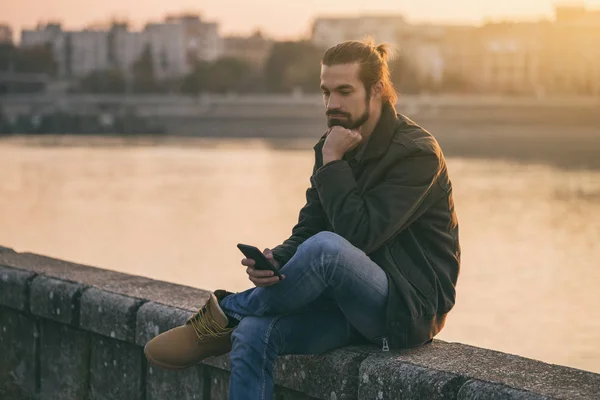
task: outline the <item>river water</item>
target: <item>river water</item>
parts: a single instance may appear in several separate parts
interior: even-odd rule
[[[211,290],[221,288],[238,291],[250,287],[236,244],[242,241],[262,248],[276,246],[290,234],[303,201],[313,162],[312,141],[300,141],[284,149],[263,139],[213,139],[183,138],[156,144],[151,138],[130,140],[102,137],[15,137],[0,139],[0,245],[95,266]],[[563,169],[546,164],[448,156],[448,161],[460,226],[463,262],[457,290],[457,304],[439,338],[513,353],[549,362],[600,372],[600,245],[600,170],[585,169]]]

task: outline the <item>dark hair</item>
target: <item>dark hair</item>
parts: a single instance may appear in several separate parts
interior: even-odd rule
[[[326,50],[321,60],[321,64],[328,66],[343,64],[359,63],[360,67],[359,76],[368,94],[371,89],[379,80],[383,82],[383,92],[382,97],[384,102],[389,102],[393,108],[397,100],[397,92],[391,80],[388,59],[390,55],[390,46],[386,44],[375,45],[372,39],[368,38],[362,41],[351,40],[340,43]]]

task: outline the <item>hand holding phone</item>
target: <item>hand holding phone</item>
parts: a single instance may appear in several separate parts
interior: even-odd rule
[[[246,257],[246,258],[254,260],[255,264],[251,267],[258,270],[269,270],[273,272],[273,274],[279,278],[280,281],[283,277],[279,271],[263,253],[259,249],[254,246],[239,243],[237,246],[240,250]]]

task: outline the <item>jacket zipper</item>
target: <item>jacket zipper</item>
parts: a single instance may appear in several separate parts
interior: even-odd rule
[[[387,339],[387,337],[385,337],[381,339],[383,344],[382,349],[382,351],[386,352],[389,351],[389,347]]]

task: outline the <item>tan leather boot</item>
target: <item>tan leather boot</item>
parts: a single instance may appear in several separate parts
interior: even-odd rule
[[[221,308],[215,295],[211,293],[209,299],[200,310],[189,318],[185,325],[174,328],[159,335],[148,342],[144,348],[144,353],[149,362],[157,366],[168,369],[183,369],[194,365],[207,358],[227,354],[231,349],[231,333],[233,329],[227,328],[228,319]],[[216,293],[221,296],[229,292],[217,291]]]

